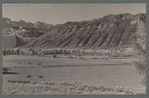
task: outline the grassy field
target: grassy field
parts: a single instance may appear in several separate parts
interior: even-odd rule
[[[120,59],[113,58],[106,56],[84,56],[80,57],[72,56],[58,56],[58,58],[52,58],[51,56],[43,57],[35,56],[7,55],[8,56],[3,56],[3,67],[10,68],[10,72],[3,74],[3,93],[4,95],[37,94],[42,94],[42,95],[46,94],[50,95],[51,94],[145,94],[146,92],[146,88],[141,84],[142,78],[138,73],[132,62],[136,61],[139,59],[137,58],[118,58]],[[48,84],[53,83],[52,86]],[[22,82],[24,81],[29,81],[27,82]],[[29,76],[31,77],[26,77]]]

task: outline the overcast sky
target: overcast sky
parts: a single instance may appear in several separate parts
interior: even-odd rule
[[[26,4],[21,4],[3,3],[2,6],[2,16],[5,17],[9,18],[13,21],[23,20],[27,22],[31,22],[35,23],[36,21],[47,22],[45,23],[55,24],[64,23],[68,21],[77,21],[90,20],[96,18],[101,18],[106,15],[112,14],[129,13],[133,14],[142,13],[146,13],[146,4],[136,3],[126,3],[122,4],[106,3],[108,4],[102,3],[91,3],[85,4],[87,3],[79,4],[57,4],[59,3],[48,4],[40,3],[31,4],[24,3]]]

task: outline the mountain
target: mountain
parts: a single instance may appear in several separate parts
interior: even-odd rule
[[[5,17],[3,18],[2,19],[2,26],[3,28],[7,27],[7,28],[15,26],[14,25],[14,24],[11,20],[11,19]]]
[[[2,42],[4,47],[9,47],[9,48],[13,47],[12,48],[16,47],[21,46],[35,39],[44,34],[43,32],[39,32],[36,28],[19,27],[13,27],[9,28],[3,28],[2,31],[3,35],[2,38],[3,36]],[[17,44],[18,43],[20,44]]]
[[[10,28],[3,28],[2,30],[3,36],[10,36],[15,35],[19,37],[24,37],[24,38],[28,37],[31,38],[38,37],[44,34],[44,33],[37,30],[36,28],[32,27],[29,28],[25,27],[12,27]]]
[[[136,31],[138,24],[140,24],[143,26],[147,25],[146,24],[146,14],[141,13],[134,15],[128,13],[124,13],[122,14],[112,15],[112,14],[102,17],[104,18],[95,19],[88,21],[74,22],[70,22],[70,21],[63,24],[59,24],[52,27],[48,32],[49,33],[44,34],[36,39],[30,42],[23,46],[23,47],[46,48],[109,48],[119,46],[131,46],[133,45],[132,41]],[[40,24],[38,21],[37,25]]]
[[[52,28],[52,26],[55,26],[47,23],[46,23],[38,21],[36,23],[26,22],[23,20],[16,21],[12,21],[11,19],[5,17],[3,18],[2,19],[2,27],[5,28],[19,27],[33,28],[39,29],[37,30],[45,33],[48,31],[49,31],[50,28]]]
[[[24,20],[21,20],[17,21],[13,21],[14,25],[14,27],[33,27],[34,25],[34,24],[30,22],[25,22]]]
[[[45,33],[47,33],[51,29],[53,25],[42,22],[39,21],[35,23],[36,24],[30,22],[26,22],[23,20],[16,21],[12,21],[11,19],[4,17],[2,20],[2,33],[3,38],[2,43],[3,41],[3,46],[8,47],[13,47],[11,48],[21,46],[37,38]],[[17,44],[18,42],[19,44]],[[20,40],[20,43],[19,42]]]
[[[54,25],[48,24],[44,22],[37,21],[34,25],[33,27],[38,29],[39,31],[46,32],[50,31]]]

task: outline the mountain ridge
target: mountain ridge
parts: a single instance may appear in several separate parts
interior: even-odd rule
[[[133,39],[133,36],[131,35],[135,34],[137,26],[138,21],[142,21],[145,25],[146,23],[146,14],[141,13],[139,14],[134,15],[127,13],[124,14],[112,15],[111,14],[103,17],[104,18],[94,19],[89,21],[73,22],[69,21],[63,24],[56,25],[53,29],[46,34],[45,34],[34,40],[25,45],[24,46],[24,47],[33,48],[104,48],[115,47],[119,46],[132,45],[131,39]]]
[[[3,17],[2,20],[3,20],[2,23],[2,27],[5,28],[19,27],[35,28],[38,29],[38,30],[43,32],[47,32],[47,30],[54,26],[54,25],[43,22],[37,21],[36,23],[26,22],[23,20],[16,21],[12,21],[12,20],[6,17]]]
[[[146,14],[141,13],[134,15],[127,13],[123,13],[121,14],[113,15],[111,14],[104,16],[101,18],[94,19],[86,21],[70,21],[66,22],[63,24],[59,24],[53,25],[38,21],[34,24],[27,22],[32,26],[26,25],[28,29],[32,27],[35,28],[39,31],[42,31],[47,32],[42,35],[22,46],[20,47],[27,48],[107,48],[121,46],[132,45],[131,39],[133,39],[133,35],[135,34],[139,21],[141,21],[145,26],[146,24]],[[23,26],[26,22],[22,20],[16,23],[11,21],[10,19],[4,18],[4,20],[8,20],[9,21],[4,21],[3,26],[3,28],[7,27],[9,28],[14,24],[18,23],[19,27],[20,26],[19,22],[22,22],[21,26]],[[9,22],[10,26],[6,23]]]

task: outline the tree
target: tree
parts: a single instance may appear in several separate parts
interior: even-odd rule
[[[140,53],[139,55],[141,56],[141,59],[140,59],[142,63],[146,65],[146,25],[147,24],[143,23],[143,21],[138,21],[137,24],[138,22],[137,29],[135,35],[134,41],[136,49],[138,49]]]
[[[140,71],[138,72],[144,76],[144,78],[142,82],[145,87],[146,85],[146,23],[144,22],[140,19],[138,19],[137,23],[137,27],[134,38],[134,41],[133,41],[137,50],[139,50],[139,60],[141,61],[137,62],[136,61],[137,69]]]

